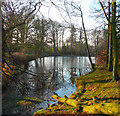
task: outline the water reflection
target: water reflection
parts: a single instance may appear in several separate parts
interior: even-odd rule
[[[31,105],[31,108],[29,104],[29,108],[30,110],[28,112],[27,109],[28,107],[24,108],[24,111],[22,108],[22,113],[25,114],[26,112],[27,111],[27,113],[32,114],[40,108],[47,108],[49,104],[53,103],[51,97],[54,93],[54,92],[58,94],[60,97],[64,97],[64,95],[68,96],[76,91],[76,87],[74,83],[74,81],[75,77],[86,74],[88,72],[91,70],[89,61],[87,57],[46,57],[42,58],[39,58],[30,62],[29,63],[28,70],[32,72],[30,73],[34,73],[38,75],[39,76],[36,76],[28,74],[23,74],[19,76],[19,82],[18,84],[19,88],[22,92],[22,96],[25,97],[25,96],[36,97],[42,100],[42,103],[37,104],[34,106],[34,110]],[[19,110],[22,106],[18,108],[16,114],[21,111]],[[15,111],[15,107],[13,107],[12,110]],[[20,94],[16,87],[16,91]],[[92,58],[94,62],[95,64],[94,58]],[[15,94],[17,93],[13,93],[11,94]]]

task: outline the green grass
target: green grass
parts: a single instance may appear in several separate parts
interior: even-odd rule
[[[120,99],[119,92],[119,88],[118,90],[119,86],[120,80],[116,82],[114,81],[112,81],[112,72],[108,72],[106,68],[107,67],[97,67],[96,71],[89,74],[87,74],[84,76],[79,77],[75,79],[75,83],[76,83],[78,89],[76,93],[80,93],[81,95],[82,96],[78,96],[77,99],[85,100],[87,99],[91,99],[95,96],[97,96],[99,100],[108,100],[112,102],[114,102],[114,100],[118,100],[118,103]],[[82,85],[83,81],[85,85],[84,84],[84,92],[81,92],[81,88],[83,89],[80,85]]]

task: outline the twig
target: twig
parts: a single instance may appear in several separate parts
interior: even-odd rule
[[[10,30],[22,25],[25,24],[26,21],[31,14],[36,10],[36,6],[39,4],[43,4],[40,2],[39,2],[35,4],[34,9],[34,10],[27,15],[23,22],[22,22],[11,27],[5,30],[6,32],[6,33],[10,31]]]
[[[103,11],[104,14],[108,22],[111,24],[111,23],[108,17],[107,16],[107,15],[103,6],[102,2],[99,0],[99,2]]]

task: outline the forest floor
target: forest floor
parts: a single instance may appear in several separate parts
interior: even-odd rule
[[[118,104],[120,106],[120,93],[119,89],[120,85],[120,80],[116,82],[117,81],[113,81],[112,76],[112,72],[109,72],[105,66],[103,65],[96,65],[96,70],[87,74],[84,76],[77,77],[75,80],[75,83],[77,87],[77,91],[75,93],[71,94],[69,98],[72,99],[74,99],[83,103],[87,105],[88,106],[93,106],[94,102],[93,103],[93,98],[97,97],[99,102],[102,103],[109,103]],[[52,107],[50,107],[44,110],[44,109],[41,110],[36,112],[34,115],[35,116],[37,116],[41,114],[50,114],[55,115],[57,114],[61,115],[66,114],[87,115],[85,114],[89,115],[92,114],[88,111],[90,110],[89,108],[87,113],[87,111],[84,112],[83,110],[79,112],[74,107],[70,106],[65,103],[61,104],[58,104]],[[119,62],[118,71],[120,77],[120,64]],[[118,106],[117,108],[115,106],[116,110],[115,108],[116,112],[118,110]],[[103,115],[103,112],[99,112],[100,114],[102,113]],[[83,107],[84,109],[84,106]]]

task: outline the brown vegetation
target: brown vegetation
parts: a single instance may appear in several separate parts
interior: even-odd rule
[[[30,61],[34,59],[35,59],[35,55],[27,55],[23,53],[18,52],[14,52],[13,54],[14,62],[19,65],[24,65],[28,63]]]

